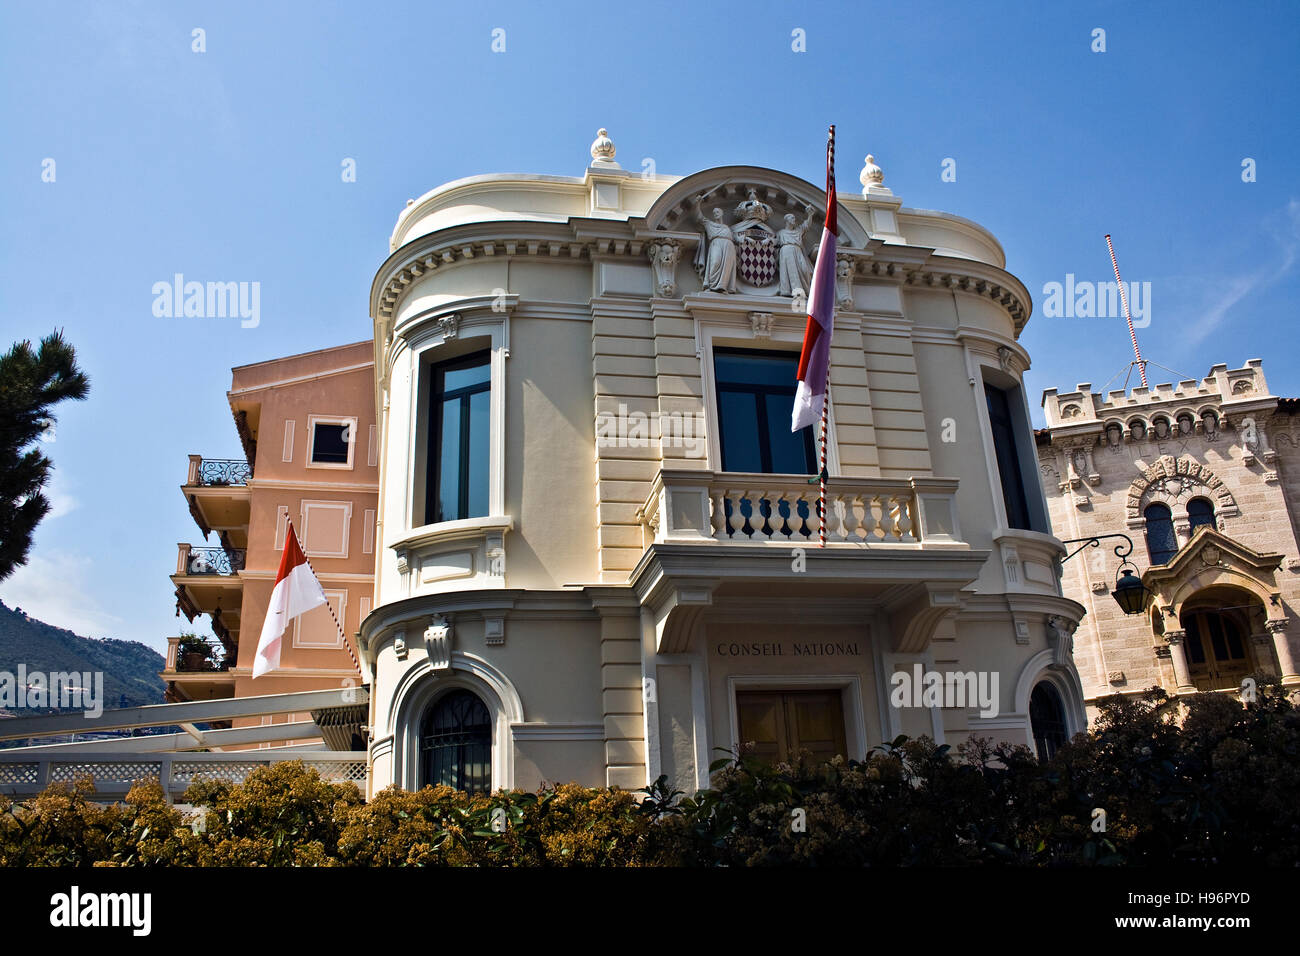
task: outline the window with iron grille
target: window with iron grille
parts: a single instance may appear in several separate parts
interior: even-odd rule
[[[491,791],[491,755],[492,719],[489,710],[480,698],[470,691],[456,690],[442,696],[431,704],[424,717],[420,738],[422,781],[425,785],[443,785],[471,793],[487,793]]]
[[[1045,761],[1051,758],[1068,739],[1064,708],[1057,689],[1049,682],[1044,681],[1037,684],[1032,691],[1029,710],[1032,734],[1039,759]]]

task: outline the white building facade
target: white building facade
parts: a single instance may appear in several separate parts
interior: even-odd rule
[[[1030,359],[1018,342],[1032,305],[991,233],[952,214],[904,208],[869,158],[860,196],[841,197],[828,442],[828,545],[818,548],[816,436],[788,431],[805,316],[802,292],[825,212],[825,190],[783,172],[737,164],[673,179],[623,171],[603,130],[583,177],[488,175],[447,183],[406,206],[372,288],[381,481],[374,609],[362,624],[359,643],[371,695],[371,787],[444,783],[469,789],[532,788],[544,780],[638,788],[662,774],[687,793],[708,784],[710,762],[746,741],[774,761],[805,752],[862,759],[871,747],[905,733],[953,744],[974,735],[1050,749],[1084,726],[1083,696],[1070,645],[1084,608],[1059,590],[1060,543],[1051,534],[1021,377]],[[933,697],[906,682],[945,674]]]

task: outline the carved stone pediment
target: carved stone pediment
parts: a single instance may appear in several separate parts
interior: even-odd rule
[[[825,190],[789,174],[757,167],[734,166],[711,169],[685,178],[664,191],[643,219],[648,239],[655,234],[699,236],[691,260],[707,291],[714,292],[805,297],[826,211]],[[838,217],[837,248],[866,250],[872,243],[867,232],[854,217],[841,208]]]
[[[1165,565],[1149,569],[1142,576],[1142,582],[1156,595],[1155,604],[1176,611],[1183,602],[1205,588],[1220,586],[1230,586],[1253,593],[1265,604],[1278,592],[1276,574],[1285,556],[1279,553],[1262,553],[1211,527],[1201,526],[1188,544]]]

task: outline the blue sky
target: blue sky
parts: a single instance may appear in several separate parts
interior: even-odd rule
[[[837,123],[842,190],[855,189],[863,155],[872,151],[904,205],[957,212],[993,230],[1036,305],[1023,341],[1035,362],[1026,379],[1034,408],[1045,386],[1103,385],[1132,359],[1122,319],[1044,318],[1045,283],[1111,278],[1103,234],[1112,232],[1126,281],[1151,282],[1151,325],[1140,332],[1145,357],[1190,376],[1261,356],[1274,393],[1300,397],[1295,302],[1299,299],[1300,5],[1285,3],[700,3],[64,3],[0,5],[0,347],[63,327],[93,382],[88,401],[58,410],[52,514],[38,529],[30,566],[0,585],[0,599],[79,633],[141,640],[160,648],[177,628],[169,579],[177,541],[200,541],[179,490],[189,453],[235,458],[240,450],[224,398],[232,366],[368,337],[367,292],[403,203],[445,181],[488,171],[581,175],[596,128],[608,126],[624,167],[679,175],[730,162],[766,165],[820,182],[826,124]],[[192,279],[261,283],[261,321],[154,317],[152,286],[180,272]],[[943,159],[956,159],[957,182],[940,181]],[[505,29],[505,53],[491,51],[493,29]],[[1094,28],[1105,29],[1106,52],[1092,52]],[[356,183],[341,179],[344,159],[356,160]],[[1242,182],[1243,159],[1255,160],[1256,182]],[[206,53],[192,51],[194,28],[205,30]],[[806,53],[792,51],[793,30],[805,31]],[[42,182],[43,160],[54,159],[55,181]]]

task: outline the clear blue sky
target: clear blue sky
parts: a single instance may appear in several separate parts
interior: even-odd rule
[[[608,126],[625,167],[684,175],[717,164],[757,163],[821,181],[825,125],[838,123],[841,187],[855,189],[863,155],[872,151],[904,205],[953,211],[991,228],[1036,302],[1023,342],[1035,361],[1027,380],[1034,408],[1043,387],[1106,382],[1132,358],[1122,320],[1043,318],[1043,284],[1111,276],[1103,235],[1112,232],[1126,279],[1152,282],[1152,325],[1140,332],[1146,357],[1191,376],[1261,356],[1274,393],[1300,396],[1296,362],[1300,188],[1297,184],[1300,6],[1294,3],[649,3],[3,3],[0,12],[0,347],[63,327],[93,382],[88,401],[60,408],[53,455],[55,512],[38,529],[30,567],[0,585],[0,597],[55,625],[162,646],[177,627],[169,579],[179,541],[200,541],[179,489],[189,453],[236,458],[240,450],[224,398],[232,366],[368,337],[367,291],[404,201],[450,179],[491,171],[581,175],[596,128]],[[261,326],[244,330],[237,320],[154,318],[152,286],[179,271],[192,279],[261,282]],[[356,159],[357,182],[341,182],[341,162]],[[941,162],[956,159],[957,182],[941,182]],[[1256,160],[1257,182],[1242,183],[1241,161]],[[192,52],[192,29],[206,30],[206,53]],[[791,51],[793,29],[805,30],[807,53]],[[1091,52],[1096,27],[1106,30],[1106,53]],[[505,53],[490,50],[496,27],[505,29]],[[55,182],[41,182],[44,159],[55,159]]]

